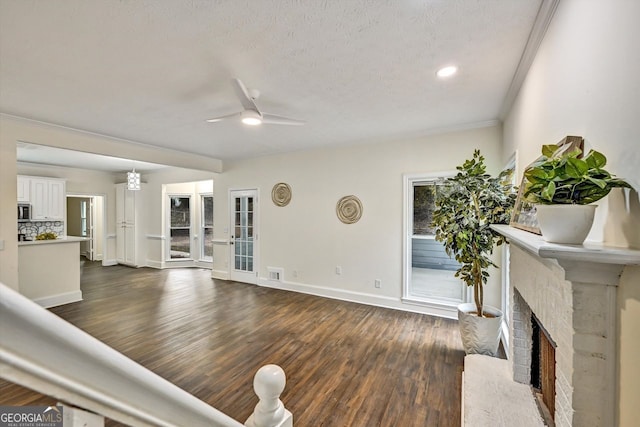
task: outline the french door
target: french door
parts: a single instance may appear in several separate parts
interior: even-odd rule
[[[258,247],[257,243],[258,237],[258,197],[257,190],[254,189],[250,190],[230,190],[230,216],[231,220],[230,231],[230,279],[232,280],[246,283],[257,284],[258,258]]]

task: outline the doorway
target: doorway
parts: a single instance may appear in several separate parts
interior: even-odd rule
[[[88,239],[80,244],[80,250],[81,254],[91,261],[102,261],[104,258],[104,195],[92,195],[68,194],[66,200],[67,207],[66,212],[67,234],[72,236],[84,237]]]
[[[246,283],[257,284],[258,258],[258,245],[256,244],[258,240],[258,192],[255,188],[250,190],[230,190],[230,215],[231,221],[230,228],[231,232],[230,239],[230,279],[232,280]]]
[[[435,314],[453,316],[457,305],[467,300],[467,290],[462,281],[455,277],[455,271],[459,268],[459,264],[447,254],[442,243],[435,239],[435,231],[431,223],[437,194],[441,191],[444,179],[452,173],[447,172],[438,174],[404,175],[404,240],[403,244],[404,272],[403,300],[425,304],[435,310],[429,314]]]

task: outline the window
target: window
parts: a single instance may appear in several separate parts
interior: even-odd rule
[[[201,243],[201,259],[205,261],[213,261],[213,195],[201,195],[201,202],[202,209],[201,218],[201,228],[202,226],[201,235],[202,236]]]
[[[413,199],[413,235],[435,235],[435,230],[431,224],[433,212],[435,209],[435,201],[439,186],[436,181],[432,181],[428,182],[417,182],[413,183],[414,194]]]
[[[412,263],[413,267],[455,271],[459,268],[459,264],[453,259],[447,255],[443,244],[435,240],[435,230],[431,223],[432,222],[436,196],[442,192],[444,188],[441,180],[431,180],[433,181],[413,182],[413,205],[412,216],[413,214]]]
[[[170,259],[187,259],[191,257],[191,216],[190,203],[191,201],[189,196],[175,196],[169,195],[170,227]]]

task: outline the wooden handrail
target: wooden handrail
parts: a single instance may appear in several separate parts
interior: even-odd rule
[[[244,425],[212,407],[74,326],[39,306],[13,290],[0,283],[0,377],[10,381],[132,426],[204,426],[239,427]],[[255,424],[261,427],[292,426],[292,416],[286,409],[280,419],[270,419],[268,424]],[[282,389],[277,392],[277,400]]]

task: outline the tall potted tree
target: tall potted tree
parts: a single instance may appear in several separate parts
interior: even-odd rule
[[[458,306],[458,315],[462,340],[466,353],[496,354],[499,342],[500,325],[502,317],[501,310],[483,304],[483,286],[487,281],[490,267],[497,267],[490,257],[495,245],[500,245],[505,242],[504,237],[490,229],[490,224],[508,224],[515,201],[516,195],[510,181],[511,171],[503,171],[496,178],[487,174],[484,159],[479,150],[475,150],[472,158],[457,167],[458,173],[446,181],[443,189],[436,198],[432,222],[435,229],[435,238],[443,244],[448,255],[454,257],[461,265],[454,275],[473,288],[474,303],[462,304]]]

